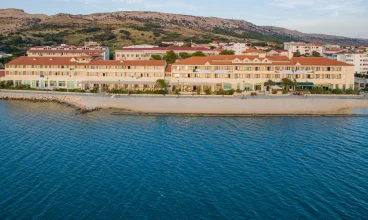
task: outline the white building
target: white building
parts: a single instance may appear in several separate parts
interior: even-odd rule
[[[158,46],[146,44],[141,44],[143,45],[134,45],[122,47],[125,48],[153,48],[158,47]]]
[[[324,48],[329,50],[336,49],[340,49],[341,47],[342,46],[338,45],[327,44],[323,46]]]
[[[314,51],[318,52],[321,56],[323,52],[323,48],[322,45],[309,43],[297,42],[285,42],[284,45],[284,49],[287,50],[288,50],[288,57],[291,58],[295,52],[300,52],[301,55],[311,56],[313,52]]]
[[[250,48],[249,47],[246,43],[231,43],[224,45],[223,49],[226,50],[231,50],[235,52],[235,55],[242,55],[244,51],[245,51]]]
[[[171,45],[175,46],[176,47],[181,47],[185,45],[185,42],[182,42],[175,41],[171,42],[162,42],[162,44]]]
[[[356,53],[354,54],[338,54],[337,56],[337,60],[343,62],[354,65],[354,69],[356,73],[360,73],[367,74],[368,72],[368,54],[360,53]]]

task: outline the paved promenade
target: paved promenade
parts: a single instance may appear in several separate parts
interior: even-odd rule
[[[130,96],[124,95],[109,96],[102,94],[84,94],[66,93],[48,92],[8,91],[1,90],[0,95],[30,97],[62,97],[68,103],[79,107],[82,106],[88,108],[113,108],[142,113],[184,114],[209,114],[224,115],[229,114],[233,115],[252,114],[293,114],[291,115],[304,114],[310,115],[319,114],[334,114],[349,113],[351,109],[358,108],[368,108],[368,96],[366,100],[363,96],[338,96],[330,95],[301,97],[301,96],[262,96],[253,97],[247,96],[243,100],[241,96],[232,97],[234,96],[179,96],[163,96],[135,95]]]

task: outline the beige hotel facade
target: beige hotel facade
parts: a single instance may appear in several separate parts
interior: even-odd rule
[[[130,90],[159,90],[156,80],[163,79],[169,84],[169,90],[173,91],[179,88],[183,92],[192,92],[198,90],[210,89],[214,91],[221,89],[228,90],[232,89],[236,90],[263,91],[267,88],[267,81],[271,80],[279,84],[283,78],[295,79],[302,87],[310,88],[314,86],[319,86],[332,89],[349,89],[354,87],[354,66],[349,64],[325,58],[311,58],[307,57],[290,59],[285,56],[266,56],[262,55],[256,56],[227,56],[217,55],[208,57],[194,57],[180,61],[168,66],[165,61],[145,60],[97,60],[88,56],[71,58],[63,57],[21,57],[7,63],[3,80],[13,81],[15,86],[24,85],[39,89],[52,88],[72,88],[90,89],[98,87],[101,91],[113,88],[118,88]]]

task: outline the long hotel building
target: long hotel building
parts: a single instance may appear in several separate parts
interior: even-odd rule
[[[349,64],[325,58],[296,58],[290,59],[285,56],[267,56],[263,55],[255,56],[225,56],[217,55],[208,57],[194,57],[180,61],[168,66],[165,61],[143,60],[128,60],[124,61],[112,60],[96,60],[90,57],[67,58],[63,57],[54,58],[36,57],[21,57],[6,64],[6,75],[4,80],[13,80],[15,86],[21,85],[27,85],[33,88],[74,88],[89,89],[97,87],[101,90],[119,86],[125,89],[139,90],[144,89],[161,89],[157,86],[156,79],[165,79],[170,86],[170,91],[175,91],[178,87],[183,92],[192,92],[198,89],[210,89],[214,91],[221,89],[227,90],[232,89],[237,90],[264,91],[269,80],[275,81],[278,86],[284,77],[298,82],[300,86],[310,88],[314,86],[319,86],[331,89],[354,89],[354,66]]]
[[[87,56],[92,56],[97,57],[104,60],[109,60],[110,58],[110,52],[108,47],[97,45],[99,44],[91,44],[86,43],[86,45],[82,46],[78,46],[62,44],[58,46],[37,46],[30,48],[27,52],[27,56],[32,57],[66,57]]]

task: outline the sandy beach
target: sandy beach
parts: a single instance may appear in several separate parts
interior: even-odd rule
[[[330,114],[349,114],[349,109],[360,108],[368,108],[368,99],[364,99],[355,97],[317,97],[310,97],[306,98],[300,97],[286,97],[258,98],[246,97],[244,100],[239,97],[198,97],[182,96],[178,98],[175,96],[124,96],[112,98],[109,96],[100,96],[84,94],[31,92],[1,91],[0,97],[10,99],[20,97],[27,100],[38,99],[48,99],[59,100],[63,103],[69,104],[79,108],[88,109],[113,108],[118,109],[122,112],[147,113],[154,114],[195,114],[218,115],[307,115]]]

